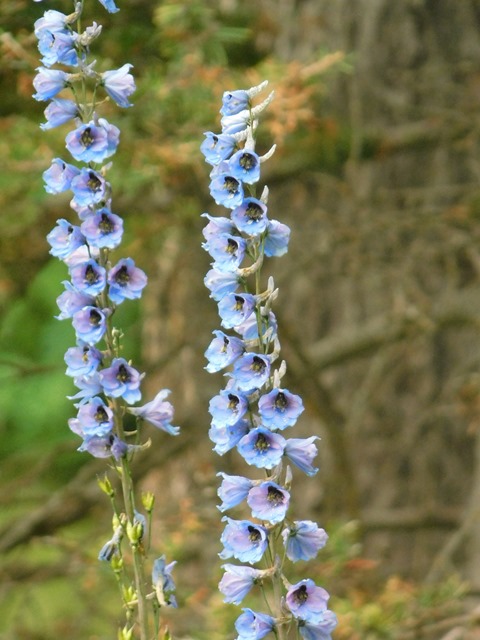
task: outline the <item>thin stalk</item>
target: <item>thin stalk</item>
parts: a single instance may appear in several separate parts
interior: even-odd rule
[[[146,584],[144,566],[144,558],[142,550],[138,544],[130,543],[132,555],[135,585],[137,596],[137,619],[141,640],[149,640],[149,613],[147,603]],[[135,520],[136,505],[135,501],[133,480],[128,459],[127,457],[121,457],[119,473],[121,480],[123,500],[126,515],[129,523],[133,524]],[[114,430],[120,440],[125,441],[125,434],[123,424],[123,407],[119,399],[111,398],[110,403],[114,417]],[[107,320],[107,328],[105,336],[105,342],[110,359],[114,358],[117,350],[110,316]],[[100,262],[105,267],[108,262],[108,249],[101,252]],[[101,297],[101,303],[104,309],[109,305],[104,291]]]
[[[138,616],[137,617],[141,640],[149,640],[149,615],[146,596],[144,562],[143,554],[138,544],[131,544],[135,582],[137,597]],[[133,485],[129,464],[127,458],[121,458],[121,473],[122,489],[125,507],[125,511],[129,522],[133,523],[135,518],[135,507]],[[117,432],[120,438],[123,431],[123,424],[119,433]]]

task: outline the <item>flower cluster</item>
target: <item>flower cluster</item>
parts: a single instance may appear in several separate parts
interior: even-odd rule
[[[69,280],[64,282],[64,292],[58,297],[59,319],[71,319],[78,343],[65,353],[66,372],[79,390],[73,398],[77,401],[78,414],[68,422],[71,430],[83,439],[81,448],[96,457],[113,457],[119,459],[136,445],[127,445],[114,418],[115,408],[121,405],[123,409],[173,435],[178,434],[178,428],[172,426],[173,408],[165,399],[168,392],[163,389],[153,401],[141,407],[129,407],[141,399],[140,385],[143,375],[119,354],[117,334],[110,324],[117,306],[126,301],[140,298],[147,283],[147,276],[131,258],[121,258],[112,264],[111,254],[121,243],[123,232],[123,219],[112,211],[112,188],[106,177],[109,167],[103,163],[116,152],[120,133],[118,128],[96,113],[96,99],[101,89],[122,108],[130,106],[129,97],[136,88],[129,63],[119,69],[98,73],[87,62],[90,44],[101,33],[101,27],[95,23],[80,33],[73,29],[80,19],[82,6],[78,2],[72,14],[66,15],[55,10],[48,10],[35,24],[35,33],[44,66],[39,68],[34,79],[35,99],[49,102],[45,112],[46,121],[41,128],[48,129],[73,121],[75,128],[66,135],[66,148],[79,166],[56,157],[43,175],[46,191],[54,194],[70,191],[72,195],[70,205],[78,217],[77,225],[61,218],[47,237],[51,254],[64,262],[68,268]],[[92,101],[80,102],[87,88],[91,89]],[[59,92],[70,88],[71,98],[58,97]],[[112,12],[118,10],[112,3],[101,3]],[[105,349],[98,348],[103,340]]]
[[[217,305],[222,329],[213,332],[214,338],[206,350],[207,370],[212,373],[226,370],[227,384],[210,402],[211,425],[209,435],[219,456],[235,448],[246,463],[264,471],[263,478],[253,479],[220,473],[222,480],[218,492],[222,513],[246,502],[251,514],[249,519],[224,518],[221,559],[233,558],[244,564],[226,564],[219,588],[227,603],[240,604],[255,584],[262,588],[270,610],[264,614],[245,607],[235,624],[239,640],[258,640],[273,631],[278,638],[286,638],[290,630],[308,640],[328,640],[336,624],[336,617],[327,607],[329,594],[309,578],[291,584],[285,574],[286,558],[292,562],[312,560],[329,539],[325,531],[310,520],[292,521],[288,515],[291,497],[292,465],[311,477],[315,474],[316,436],[305,438],[287,438],[285,432],[294,426],[304,409],[301,398],[281,384],[287,367],[283,361],[278,365],[280,350],[276,319],[272,307],[278,293],[271,277],[263,291],[261,285],[261,270],[265,257],[281,256],[287,252],[290,230],[286,225],[268,216],[268,188],[259,195],[257,191],[261,164],[273,154],[274,147],[261,157],[255,152],[255,134],[259,116],[272,99],[273,93],[255,107],[252,100],[266,87],[266,82],[250,89],[223,93],[221,134],[207,132],[201,148],[207,162],[212,165],[210,192],[216,203],[230,210],[228,217],[204,214],[208,221],[204,230],[204,248],[214,260],[204,281]],[[264,568],[253,567],[261,561]]]
[[[106,162],[117,151],[120,130],[97,113],[97,107],[109,97],[120,107],[131,107],[130,98],[136,87],[129,63],[118,69],[98,72],[89,60],[90,44],[101,34],[101,26],[95,23],[81,30],[83,2],[74,2],[74,11],[68,15],[49,9],[34,24],[43,66],[39,67],[33,82],[36,100],[48,102],[43,129],[49,129],[70,123],[73,128],[66,134],[65,145],[73,162],[56,157],[43,175],[46,192],[54,194],[71,192],[70,205],[77,217],[76,223],[60,218],[47,237],[51,254],[65,263],[70,278],[64,282],[64,290],[58,298],[59,319],[71,319],[77,342],[65,354],[66,372],[78,390],[72,397],[78,414],[69,420],[69,428],[83,440],[79,448],[98,458],[110,458],[120,477],[126,502],[121,512],[114,506],[115,516],[114,535],[101,551],[99,559],[108,560],[120,556],[119,545],[125,537],[139,557],[145,552],[145,545],[140,543],[147,527],[145,517],[136,511],[128,464],[134,451],[148,445],[140,445],[140,422],[145,421],[171,435],[177,435],[180,429],[172,425],[173,407],[166,399],[169,390],[161,390],[152,401],[140,406],[133,406],[141,400],[141,383],[143,375],[121,355],[121,331],[112,326],[116,308],[126,301],[139,299],[147,283],[147,276],[130,257],[115,259],[112,252],[120,246],[123,234],[123,220],[112,208],[112,189],[107,177],[109,166]],[[170,565],[159,559],[154,566],[152,580],[159,606],[174,603]],[[136,560],[136,592],[131,599],[145,600],[140,565]],[[136,416],[137,431],[126,433],[123,420],[126,412]],[[99,0],[110,13],[118,10],[112,0]],[[104,484],[103,489],[110,497],[114,496],[110,483]],[[146,624],[141,622],[142,638],[147,637]],[[152,504],[144,508],[150,513]]]

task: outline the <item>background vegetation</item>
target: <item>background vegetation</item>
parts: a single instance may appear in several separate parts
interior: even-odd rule
[[[480,308],[479,189],[480,7],[478,0],[253,0],[118,1],[122,11],[112,16],[91,0],[91,16],[105,27],[98,45],[99,66],[106,69],[132,62],[138,86],[134,109],[108,114],[123,132],[111,174],[115,211],[126,218],[126,251],[149,272],[150,284],[141,305],[121,306],[128,338],[125,350],[148,374],[148,394],[163,386],[171,389],[183,435],[171,443],[160,437],[136,466],[140,484],[161,496],[157,527],[159,547],[178,560],[179,610],[170,614],[175,637],[199,640],[231,637],[236,610],[223,605],[217,592],[220,522],[215,508],[217,459],[207,443],[208,399],[222,386],[221,378],[205,374],[203,353],[218,322],[202,281],[209,259],[201,249],[202,211],[216,212],[208,193],[208,170],[198,149],[204,131],[217,129],[221,92],[268,79],[277,96],[260,131],[259,149],[279,146],[265,173],[273,215],[293,227],[290,254],[270,264],[281,293],[277,306],[289,386],[304,397],[308,410],[301,429],[321,435],[321,470],[314,480],[299,481],[300,512],[320,521],[331,534],[329,546],[308,572],[333,594],[332,607],[340,616],[337,640],[474,638],[480,570],[479,312]],[[70,327],[54,319],[64,268],[49,256],[45,236],[58,218],[69,216],[68,200],[44,193],[41,175],[53,156],[64,154],[64,131],[40,132],[44,106],[31,99],[31,81],[39,62],[31,27],[46,7],[27,0],[0,1],[0,216],[0,636],[3,640],[110,639],[118,616],[115,586],[108,568],[99,567],[96,556],[110,529],[109,511],[94,479],[105,467],[76,452],[77,441],[65,423],[72,414],[70,381],[64,375],[63,354],[74,338]],[[238,461],[226,455],[221,467],[236,472]],[[68,11],[60,0],[48,6]]]

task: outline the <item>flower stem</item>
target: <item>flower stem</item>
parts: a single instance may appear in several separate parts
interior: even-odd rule
[[[145,583],[144,560],[142,550],[138,544],[131,544],[136,591],[138,604],[138,623],[141,640],[149,640],[149,619],[146,595]],[[126,515],[129,522],[133,523],[135,518],[135,505],[133,485],[133,480],[131,476],[130,467],[127,459],[124,456],[121,460],[121,473],[122,489]],[[123,433],[123,424],[120,431]]]

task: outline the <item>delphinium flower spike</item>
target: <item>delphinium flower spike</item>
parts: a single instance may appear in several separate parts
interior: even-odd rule
[[[132,259],[113,256],[123,240],[123,220],[112,208],[112,187],[107,177],[109,165],[104,163],[116,153],[121,130],[101,116],[97,109],[106,98],[123,108],[131,107],[130,98],[136,88],[129,63],[119,69],[99,72],[89,58],[91,45],[101,32],[101,26],[94,23],[82,30],[83,0],[74,3],[70,15],[49,9],[34,23],[42,64],[33,81],[36,100],[48,102],[45,112],[46,122],[40,126],[45,130],[68,124],[71,128],[64,139],[70,159],[55,158],[43,175],[46,191],[55,194],[71,191],[71,206],[78,219],[74,223],[62,217],[47,237],[51,254],[66,263],[69,279],[64,282],[65,291],[58,297],[59,319],[70,319],[76,334],[76,345],[69,348],[65,355],[66,371],[79,391],[72,396],[76,403],[77,415],[69,420],[69,428],[83,439],[79,449],[99,458],[106,458],[117,473],[122,489],[118,493],[107,476],[98,483],[110,499],[113,509],[113,535],[99,552],[99,559],[110,562],[118,580],[126,616],[126,623],[119,631],[119,638],[149,640],[159,637],[159,609],[165,606],[176,606],[173,593],[175,587],[171,574],[174,562],[166,564],[164,556],[152,563],[152,573],[147,577],[146,563],[151,537],[151,527],[154,496],[145,493],[140,500],[145,513],[141,513],[131,473],[131,463],[135,453],[149,445],[144,439],[142,426],[144,422],[171,435],[177,435],[180,429],[172,424],[174,407],[166,400],[169,390],[161,390],[154,399],[140,406],[133,406],[142,400],[141,383],[144,376],[129,360],[122,356],[121,331],[113,325],[116,308],[127,300],[139,300],[147,283],[147,276]],[[134,433],[125,431],[124,420],[127,413],[136,416],[137,427]],[[99,0],[109,13],[119,11],[113,0]]]
[[[288,430],[294,426],[304,409],[301,398],[282,384],[287,365],[280,358],[280,345],[273,306],[278,294],[272,278],[263,283],[262,274],[265,258],[282,256],[287,252],[290,230],[286,225],[269,217],[267,188],[259,189],[261,166],[274,153],[274,146],[263,155],[257,154],[255,136],[259,117],[273,98],[273,92],[256,104],[255,98],[267,87],[265,82],[256,87],[223,93],[221,133],[206,132],[201,150],[212,169],[210,175],[210,192],[216,203],[228,209],[226,215],[213,216],[205,212],[204,248],[214,260],[204,282],[218,308],[222,330],[214,330],[214,337],[205,354],[209,373],[225,371],[227,385],[210,402],[211,425],[209,435],[219,456],[234,448],[247,464],[263,471],[263,477],[249,478],[219,473],[222,479],[218,492],[222,513],[241,506],[249,508],[249,516],[236,519],[225,516],[220,559],[237,559],[242,564],[225,564],[219,588],[226,602],[241,605],[248,593],[255,588],[262,590],[267,611],[255,611],[245,607],[236,622],[237,640],[258,640],[272,633],[280,640],[302,637],[306,640],[329,640],[336,625],[336,615],[327,608],[329,593],[308,578],[292,583],[288,579],[289,563],[314,559],[327,542],[327,533],[312,520],[292,520],[288,513],[294,497],[292,490],[292,465],[310,477],[318,471],[314,464],[317,437],[291,438]]]

